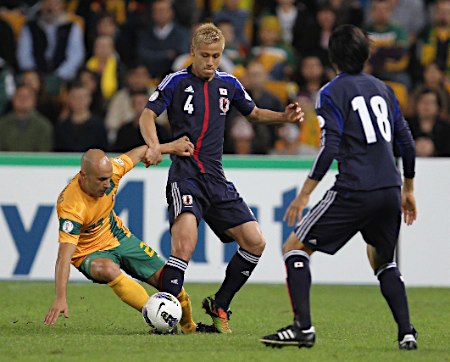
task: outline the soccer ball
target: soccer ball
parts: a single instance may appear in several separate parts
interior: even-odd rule
[[[142,312],[143,318],[154,332],[168,333],[172,331],[175,326],[179,323],[182,315],[182,311],[180,303],[176,297],[169,293],[163,292],[158,292],[151,296],[143,307]]]

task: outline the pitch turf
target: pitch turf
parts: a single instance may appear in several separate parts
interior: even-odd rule
[[[49,327],[42,325],[43,318],[54,297],[54,288],[51,282],[4,282],[0,283],[0,361],[227,361],[339,361],[450,361],[450,289],[438,288],[408,288],[412,319],[419,334],[419,351],[397,351],[396,328],[388,309],[376,286],[336,286],[316,285],[312,287],[312,306],[313,320],[317,333],[317,344],[311,349],[300,349],[293,347],[278,349],[268,348],[259,343],[258,338],[288,324],[291,320],[290,306],[284,285],[249,284],[237,295],[232,305],[233,314],[231,318],[232,335],[188,335],[166,336],[148,335],[145,323],[139,314],[121,302],[108,287],[86,283],[69,283],[69,319],[60,318],[56,325]],[[196,319],[208,323],[208,318],[200,308],[202,298],[216,290],[218,285],[204,284],[187,284],[186,288],[191,295]]]

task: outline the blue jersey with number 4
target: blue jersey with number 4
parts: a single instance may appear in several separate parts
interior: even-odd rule
[[[187,135],[195,147],[194,155],[190,157],[180,157],[171,155],[172,163],[169,173],[169,183],[193,177],[199,174],[206,173],[221,177],[224,177],[222,166],[222,158],[226,115],[233,105],[245,116],[251,113],[256,106],[241,84],[234,76],[217,70],[212,80],[206,81],[194,75],[189,66],[188,68],[168,75],[158,86],[156,91],[150,97],[146,107],[155,112],[158,116],[167,108],[172,134],[175,139]]]
[[[403,162],[404,177],[414,178],[415,156],[415,145],[408,126],[400,110],[398,102],[391,88],[379,79],[364,73],[353,74],[341,73],[321,89],[316,100],[316,110],[322,131],[320,151],[309,176],[316,180],[321,180],[329,168],[334,158],[338,161],[339,172],[336,178],[336,188],[355,190],[374,190],[387,187],[400,186],[402,182],[399,171],[395,163],[394,150],[394,143],[399,146]]]

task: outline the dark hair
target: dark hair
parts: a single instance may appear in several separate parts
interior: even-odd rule
[[[331,63],[339,69],[339,71],[354,74],[362,71],[365,63],[369,56],[370,46],[370,41],[366,33],[355,25],[345,24],[336,28],[331,35],[329,42],[329,58]]]
[[[425,87],[423,88],[418,90],[417,94],[416,95],[416,103],[425,95],[429,94],[433,94],[435,95],[438,107],[438,110],[441,111],[444,103],[440,93],[435,90],[431,88],[427,87]]]

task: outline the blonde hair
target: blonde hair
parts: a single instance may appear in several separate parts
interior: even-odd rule
[[[202,44],[211,44],[216,43],[221,41],[224,46],[225,42],[224,37],[220,29],[212,23],[204,23],[197,28],[194,32],[192,38],[192,47],[195,48]]]

